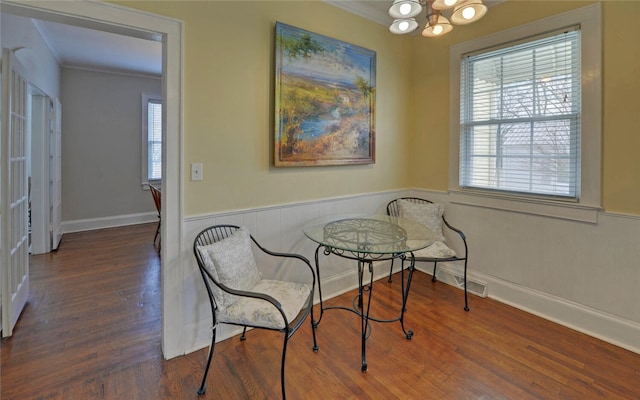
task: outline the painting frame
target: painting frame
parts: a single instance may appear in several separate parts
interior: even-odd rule
[[[375,164],[375,107],[376,85],[376,52],[356,45],[279,22],[275,23],[275,89],[274,166],[279,167],[344,165]]]

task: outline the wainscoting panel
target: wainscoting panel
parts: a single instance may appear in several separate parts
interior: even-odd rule
[[[193,240],[200,231],[211,225],[228,223],[247,227],[254,237],[266,248],[277,251],[298,253],[306,257],[315,269],[314,257],[317,245],[304,235],[303,226],[308,222],[321,216],[358,213],[371,214],[385,214],[387,202],[399,196],[407,195],[407,191],[394,191],[345,197],[247,210],[236,210],[227,212],[191,217],[185,220],[185,241],[184,248],[188,249],[188,254],[184,254],[184,259],[188,266],[185,270],[184,310],[185,328],[185,345],[186,353],[208,346],[211,339],[211,317],[206,292],[192,250]],[[354,261],[334,256],[325,256],[320,254],[320,264],[324,298],[331,298],[357,287],[357,269]],[[285,278],[297,280],[298,276],[290,274],[286,265],[274,264],[265,257],[256,259],[264,277]],[[236,326],[221,326],[216,337],[223,340],[242,332]],[[383,266],[376,266],[374,273],[376,277],[381,277],[388,273],[388,262]]]
[[[186,218],[184,226],[185,255],[184,291],[185,349],[189,352],[208,346],[210,339],[211,317],[205,291],[191,250],[193,239],[200,230],[213,224],[228,223],[247,226],[258,241],[271,249],[302,254],[314,264],[315,244],[303,235],[303,225],[314,218],[333,214],[370,213],[385,214],[387,202],[397,197],[413,195],[444,204],[448,220],[466,233],[469,245],[469,279],[485,284],[487,296],[633,351],[640,354],[640,288],[640,248],[636,239],[640,236],[640,217],[600,212],[595,224],[488,208],[450,203],[448,193],[423,190],[405,190],[366,194],[246,210],[238,210]],[[356,270],[353,261],[334,256],[320,255],[320,263],[324,297],[329,298],[357,287]],[[258,260],[264,276],[283,277],[286,269],[283,265],[263,264]],[[238,333],[238,328],[224,326],[219,331],[219,339],[223,340]],[[461,275],[462,265],[442,265],[442,273]],[[375,279],[388,273],[388,262],[382,262],[375,265]],[[421,263],[416,268],[430,274],[433,265]],[[453,238],[448,238],[455,251],[461,250]],[[461,288],[454,279],[448,283]]]
[[[640,261],[640,217],[603,212],[598,212],[597,223],[590,223],[486,207],[451,203],[446,193],[414,189],[411,194],[444,203],[447,220],[464,231],[469,245],[469,277],[487,283],[487,296],[640,354]],[[446,264],[456,275],[462,272],[461,266]]]

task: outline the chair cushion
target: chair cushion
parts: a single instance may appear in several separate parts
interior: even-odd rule
[[[219,278],[212,260],[208,253],[208,250],[211,245],[204,246],[196,246],[204,265],[212,276],[214,280],[219,282]],[[214,298],[218,309],[224,309],[223,292],[217,285],[211,283],[210,287],[213,293]]]
[[[270,303],[264,300],[260,299],[242,297],[232,305],[223,311],[218,313],[218,320],[223,323],[232,323],[236,324],[258,326],[275,329],[285,329],[285,323],[280,312]],[[279,301],[289,322],[293,321],[305,304],[311,292],[311,285],[291,282],[268,280],[262,280],[249,291],[267,294]]]
[[[230,288],[239,290],[248,291],[252,290],[260,281],[262,277],[257,268],[251,246],[251,241],[250,234],[245,227],[241,227],[230,236],[224,239],[206,246],[203,246],[210,259],[213,268],[204,263],[210,270],[214,279],[217,277],[220,283]],[[219,290],[214,290],[214,296],[218,305],[222,310],[233,305],[240,297],[223,291],[216,287]]]
[[[423,258],[428,258],[432,259],[437,258],[448,258],[455,257],[456,255],[455,251],[448,247],[444,242],[438,241],[434,241],[431,245],[427,247],[413,252],[416,259]]]
[[[410,219],[427,226],[435,235],[435,241],[446,242],[442,231],[444,207],[440,204],[436,203],[415,203],[405,199],[398,199],[398,208],[399,216],[405,218]]]

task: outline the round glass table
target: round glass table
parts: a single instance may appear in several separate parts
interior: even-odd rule
[[[323,217],[308,222],[303,229],[306,236],[318,244],[315,254],[315,261],[320,303],[320,315],[313,325],[318,326],[326,309],[341,309],[356,313],[361,317],[361,339],[362,371],[366,371],[368,367],[366,356],[366,342],[371,333],[370,321],[383,322],[392,322],[399,321],[407,339],[411,339],[414,331],[405,329],[404,322],[404,315],[414,269],[414,251],[427,247],[434,241],[435,234],[425,226],[414,221],[399,217],[380,215],[351,214]],[[389,319],[379,319],[370,315],[371,301],[373,290],[373,262],[393,259],[394,258],[409,259],[408,272],[405,284],[405,268],[401,269],[402,279],[401,291],[402,297],[400,312],[397,318]],[[323,303],[319,256],[321,248],[325,257],[332,254],[357,261],[358,271],[358,292],[351,307],[337,306],[325,307]],[[367,267],[369,272],[369,280],[365,282],[364,271]]]

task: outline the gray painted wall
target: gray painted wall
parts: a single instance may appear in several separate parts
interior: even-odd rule
[[[93,219],[140,213],[155,212],[150,192],[141,186],[141,93],[161,93],[161,79],[66,68],[62,68],[61,100],[63,107],[62,129],[63,133],[62,146],[62,221]]]
[[[81,220],[89,222],[76,225],[90,229],[104,224],[95,221],[104,219],[117,221],[105,224],[115,225],[138,221],[145,218],[127,216],[156,212],[150,195],[141,185],[141,93],[161,93],[161,78],[156,78],[65,68],[61,67],[45,43],[32,20],[28,18],[3,13],[1,17],[2,47],[13,49],[24,47],[15,54],[25,68],[28,81],[52,98],[59,98],[62,104],[62,130],[63,134],[62,153],[62,223]]]

